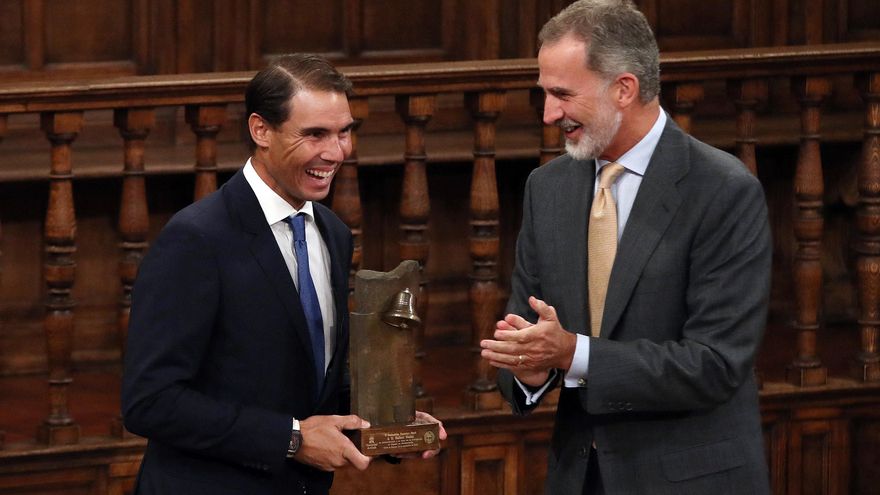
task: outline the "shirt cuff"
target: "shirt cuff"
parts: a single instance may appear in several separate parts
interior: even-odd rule
[[[576,347],[571,366],[564,376],[564,386],[568,388],[576,388],[586,386],[587,373],[589,362],[590,338],[585,335],[577,334],[577,340]]]
[[[557,370],[552,368],[546,382],[537,390],[533,392],[531,388],[522,383],[518,378],[514,377],[515,381],[523,392],[525,397],[525,405],[530,406],[536,404],[555,380],[557,375]]]

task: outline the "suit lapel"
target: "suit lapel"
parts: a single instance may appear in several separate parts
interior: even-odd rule
[[[237,211],[243,229],[253,235],[250,245],[250,250],[279,299],[299,339],[303,349],[311,349],[311,342],[307,324],[297,291],[280,251],[272,230],[266,222],[265,217],[257,199],[241,171],[239,171],[226,183],[231,200],[234,204],[232,211]],[[310,362],[309,370],[315,370],[314,359],[311,352],[301,352]],[[310,388],[315,380],[309,380]]]
[[[634,289],[647,262],[680,206],[681,201],[676,184],[687,172],[688,155],[685,135],[673,121],[669,118],[642,181],[618,248],[610,278],[600,337],[609,338],[628,303]]]

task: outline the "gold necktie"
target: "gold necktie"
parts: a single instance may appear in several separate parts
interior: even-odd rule
[[[608,164],[600,170],[599,185],[591,208],[588,232],[588,276],[589,304],[591,320],[591,333],[594,338],[599,336],[609,280],[617,248],[617,210],[610,188],[625,169],[617,162]]]

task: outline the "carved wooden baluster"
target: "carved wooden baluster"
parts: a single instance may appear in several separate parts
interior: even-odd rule
[[[51,143],[51,161],[48,204],[45,223],[44,244],[45,254],[44,275],[48,290],[45,321],[49,376],[49,415],[40,426],[37,434],[39,440],[50,445],[73,444],[79,442],[80,428],[71,417],[68,410],[68,390],[72,381],[70,365],[74,324],[72,290],[76,266],[74,261],[76,225],[72,187],[71,143],[80,131],[83,119],[82,112],[58,112],[41,114],[41,126]]]
[[[736,138],[736,153],[739,158],[753,174],[757,176],[757,167],[755,151],[757,140],[755,136],[754,129],[756,118],[756,109],[758,105],[766,101],[768,94],[768,84],[766,80],[760,79],[745,79],[741,80],[732,80],[728,82],[728,93],[733,101],[737,111]]]
[[[704,98],[704,89],[701,83],[695,83],[683,82],[681,83],[673,83],[668,86],[671,92],[669,100],[672,107],[672,115],[674,120],[684,132],[690,134],[692,129],[692,114],[696,104]]]
[[[429,253],[429,246],[427,234],[430,203],[426,172],[425,127],[435,111],[436,95],[401,95],[396,97],[396,109],[406,125],[406,144],[404,157],[405,161],[400,206],[400,232],[399,250],[401,260],[411,259],[419,262],[420,274],[420,285],[417,300],[417,311],[423,323],[416,331],[416,364],[414,370],[414,383],[418,409],[428,412],[433,411],[433,399],[426,394],[422,381],[422,368],[425,356],[424,343],[424,327],[427,322],[427,316],[429,296],[428,281],[425,269]]]
[[[121,240],[120,244],[121,256],[119,265],[122,293],[119,306],[118,325],[118,332],[120,355],[124,355],[131,304],[131,292],[139,265],[148,246],[147,239],[149,227],[149,220],[144,177],[144,142],[155,122],[155,112],[150,108],[115,109],[114,116],[114,124],[118,129],[124,141],[124,163],[118,227]],[[111,433],[118,437],[127,437],[128,434],[123,425],[121,416],[116,416],[111,424]]]
[[[471,313],[472,341],[474,347],[477,376],[469,388],[468,399],[470,407],[476,410],[501,409],[502,401],[495,382],[495,371],[479,354],[481,340],[492,337],[499,312],[498,264],[499,254],[499,204],[495,168],[495,153],[496,121],[505,105],[505,93],[498,90],[478,93],[467,93],[466,102],[475,121],[474,163],[470,197],[471,225],[470,251],[473,268],[471,276],[472,281],[469,296]]]
[[[197,136],[195,174],[196,174],[194,199],[199,200],[217,189],[217,142],[216,137],[226,119],[226,105],[188,105],[185,110],[185,119]]]
[[[349,280],[349,309],[353,310],[354,275],[360,268],[362,260],[362,206],[359,190],[358,175],[357,130],[369,113],[368,98],[351,98],[349,103],[354,123],[351,134],[352,152],[344,161],[342,166],[337,173],[333,183],[334,190],[331,207],[350,229],[353,237],[353,250]]]
[[[863,381],[880,381],[880,354],[878,354],[878,334],[880,334],[880,73],[859,74],[857,79],[861,94],[866,104],[866,113],[863,148],[858,177],[859,199],[856,223],[859,237],[855,247],[857,253],[858,291],[860,306],[859,324],[861,337],[861,348],[855,360],[853,370],[856,378]]]
[[[787,381],[800,386],[819,385],[826,383],[827,371],[817,355],[817,333],[819,329],[820,309],[822,288],[821,245],[823,227],[822,200],[824,189],[820,150],[820,106],[822,99],[830,94],[831,87],[828,79],[816,77],[799,77],[792,80],[792,86],[801,106],[801,139],[794,186],[795,190],[796,211],[793,223],[797,247],[793,267],[796,314],[794,326],[798,333],[797,342],[797,356],[786,370]]]
[[[535,88],[530,93],[530,101],[532,106],[535,107],[539,119],[542,123],[542,138],[539,150],[539,164],[542,165],[559,156],[564,152],[564,148],[562,144],[562,134],[560,128],[554,124],[544,124],[543,119],[545,100],[545,95],[543,90],[539,88]]]

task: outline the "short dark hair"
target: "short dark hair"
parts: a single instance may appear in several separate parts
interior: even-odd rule
[[[323,57],[310,54],[289,54],[277,57],[255,75],[248,85],[245,92],[245,125],[251,114],[258,114],[271,128],[276,129],[289,119],[292,110],[291,100],[300,90],[305,89],[341,93],[351,97],[352,91],[352,82]],[[248,129],[246,133],[252,151],[256,147]]]
[[[607,80],[611,79],[624,72],[632,73],[638,78],[640,87],[640,99],[644,104],[654,99],[660,93],[659,52],[655,38],[646,18],[630,0],[580,0],[568,6],[544,25],[539,34],[539,44],[553,44],[570,34],[586,44],[586,68],[597,72]]]

